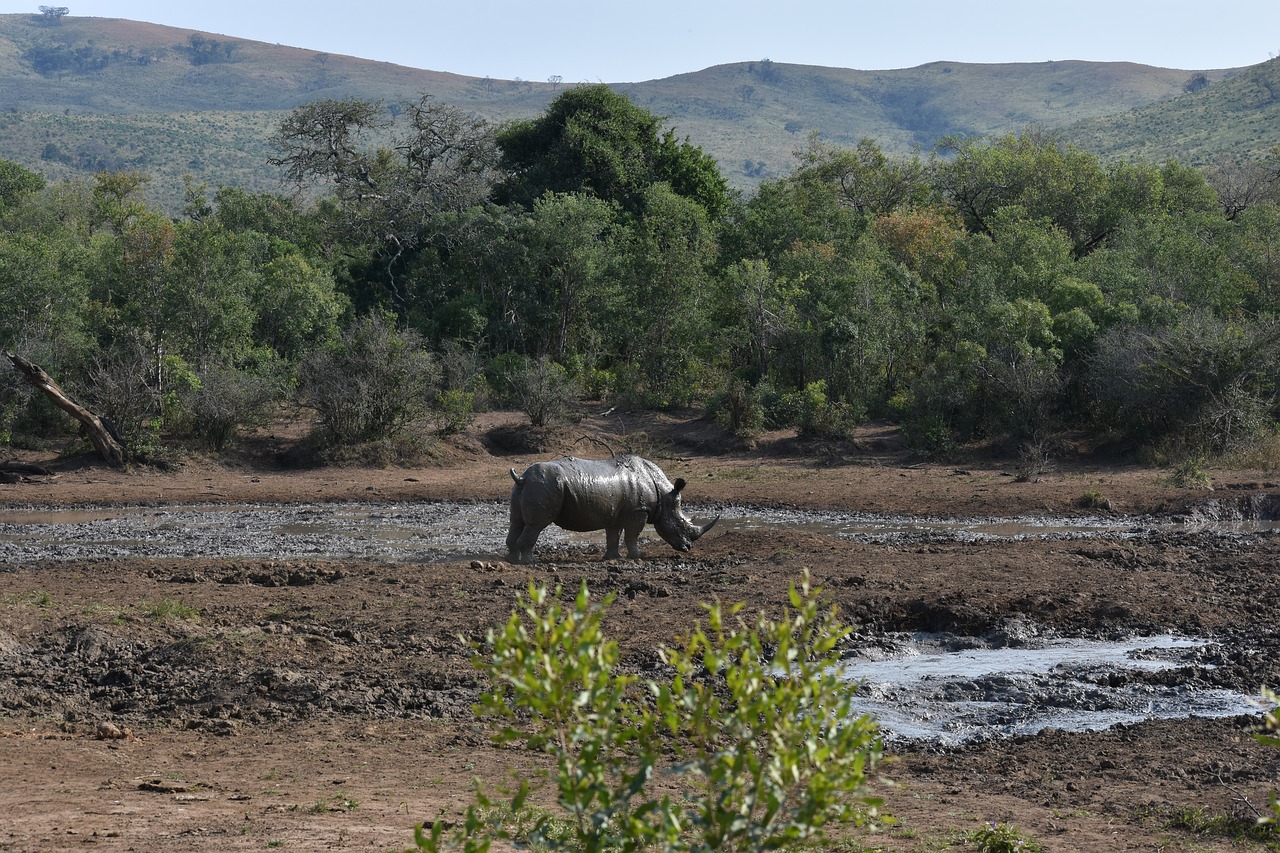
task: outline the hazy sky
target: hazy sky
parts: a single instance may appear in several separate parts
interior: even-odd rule
[[[952,0],[633,0],[551,0],[379,0],[358,3],[317,0],[65,0],[71,15],[132,19],[466,75],[542,81],[555,74],[567,82],[639,82],[699,70],[722,63],[759,60],[872,70],[909,67],[937,60],[985,63],[1079,59],[1100,61],[1123,60],[1173,68],[1202,70],[1253,65],[1280,54],[1280,0],[1055,0],[986,0],[974,4]],[[18,3],[0,0],[0,12],[36,12],[39,5],[64,5],[56,1]]]

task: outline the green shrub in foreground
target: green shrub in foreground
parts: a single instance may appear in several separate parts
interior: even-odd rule
[[[874,818],[880,801],[859,793],[882,755],[877,724],[853,713],[849,685],[836,678],[837,644],[848,632],[832,610],[822,610],[807,578],[790,592],[790,610],[777,622],[760,613],[752,623],[741,617],[741,606],[706,605],[707,626],[699,625],[675,647],[659,650],[672,675],[642,680],[617,673],[618,646],[604,635],[601,622],[613,596],[594,603],[584,583],[570,609],[533,583],[504,628],[489,632],[485,653],[476,661],[491,683],[479,709],[511,721],[498,737],[500,744],[520,743],[555,758],[556,802],[563,816],[544,813],[528,822],[530,785],[523,779],[507,804],[496,804],[480,789],[461,826],[446,835],[441,821],[414,836],[420,850],[437,851],[454,845],[468,851],[486,851],[493,839],[586,851],[768,849],[822,836],[827,823]],[[651,789],[657,774],[674,777],[683,794],[678,802]]]

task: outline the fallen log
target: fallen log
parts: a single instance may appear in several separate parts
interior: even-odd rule
[[[102,457],[112,467],[121,468],[125,467],[126,454],[121,444],[113,437],[99,417],[70,398],[50,376],[39,366],[13,353],[5,353],[15,368],[36,388],[48,396],[53,404],[69,414],[82,424],[91,441]]]
[[[0,465],[0,473],[23,474],[46,476],[51,475],[52,471],[44,466],[32,463],[2,462]]]

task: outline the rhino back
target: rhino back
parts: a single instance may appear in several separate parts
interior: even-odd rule
[[[620,524],[621,520],[640,509],[651,517],[658,507],[658,488],[650,469],[654,465],[636,457],[623,457],[617,460],[589,460],[567,457],[553,462],[536,463],[525,472],[523,490],[527,513],[536,506],[537,510],[549,514],[549,520],[568,530],[589,531]]]

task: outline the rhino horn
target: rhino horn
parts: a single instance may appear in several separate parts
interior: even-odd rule
[[[695,535],[695,540],[711,530],[720,519],[719,514],[717,517],[708,523],[700,527],[696,537]]]

